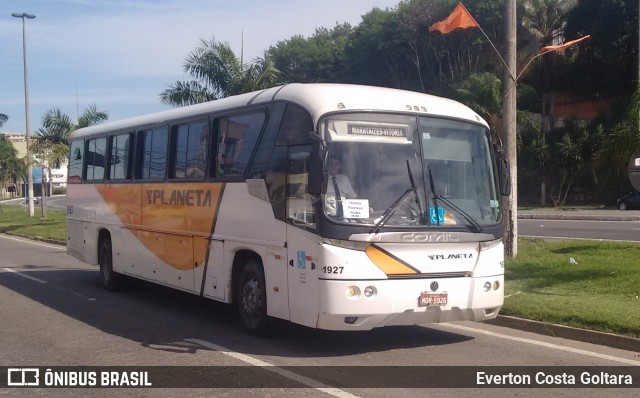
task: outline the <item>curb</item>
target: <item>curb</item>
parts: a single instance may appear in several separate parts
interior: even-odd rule
[[[640,339],[613,334],[583,329],[573,327],[530,320],[509,316],[501,315],[496,318],[485,322],[490,324],[551,336],[611,347],[629,351],[640,352]]]
[[[66,246],[66,242],[65,241],[47,238],[35,236],[26,235],[13,233],[14,232],[2,232],[2,234],[18,237],[25,239],[43,242],[45,243],[54,244],[62,246]]]

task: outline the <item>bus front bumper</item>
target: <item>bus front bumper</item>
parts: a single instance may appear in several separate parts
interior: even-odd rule
[[[395,325],[409,325],[467,320],[482,321],[495,318],[503,305],[504,295],[504,275],[475,278],[415,279],[378,280],[357,281],[345,280],[319,280],[319,305],[318,328],[329,330],[370,330],[377,327]],[[437,297],[434,304],[427,304],[425,296]],[[365,293],[372,293],[368,298]],[[442,303],[446,296],[446,304]]]

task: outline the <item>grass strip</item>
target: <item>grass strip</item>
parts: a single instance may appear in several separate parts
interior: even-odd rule
[[[41,238],[60,240],[64,242],[67,238],[66,215],[65,211],[48,209],[47,214],[47,220],[41,220],[40,208],[36,208],[33,217],[29,217],[27,208],[24,206],[18,206],[0,205],[0,233],[10,233]]]
[[[519,239],[517,257],[507,259],[505,278],[505,304],[500,314],[541,321],[640,338],[640,245],[632,242],[576,241],[572,240],[550,241],[535,239]]]

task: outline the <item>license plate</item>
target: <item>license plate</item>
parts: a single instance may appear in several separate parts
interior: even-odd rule
[[[418,306],[421,307],[434,305],[439,306],[443,306],[447,304],[448,298],[448,293],[444,292],[445,293],[436,293],[424,292],[419,295],[418,301]]]

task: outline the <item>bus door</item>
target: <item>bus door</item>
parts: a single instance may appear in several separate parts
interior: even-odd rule
[[[317,274],[318,255],[321,241],[316,231],[316,224],[315,215],[312,203],[312,196],[307,192],[308,178],[308,161],[311,150],[311,145],[289,146],[288,160],[286,214],[287,237],[289,309],[291,321],[316,328],[318,316],[318,301]]]

